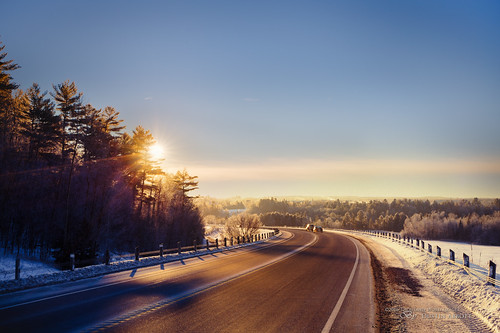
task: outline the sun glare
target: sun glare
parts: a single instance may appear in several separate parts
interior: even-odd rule
[[[164,159],[165,155],[165,151],[163,146],[157,142],[150,147],[148,152],[152,159],[157,160],[159,160]]]

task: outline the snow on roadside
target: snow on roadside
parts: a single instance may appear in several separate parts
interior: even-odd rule
[[[459,303],[481,318],[485,323],[496,332],[500,332],[500,286],[494,287],[490,285],[486,285],[485,281],[470,275],[462,268],[430,255],[426,252],[395,241],[361,233],[355,233],[366,237],[394,250],[409,263],[414,267],[423,272],[442,288]],[[493,250],[491,254],[496,258],[496,251]],[[433,245],[438,243],[430,241]]]
[[[184,252],[180,254],[167,254],[162,258],[156,256],[141,258],[140,261],[130,260],[124,260],[112,261],[109,265],[101,264],[77,268],[73,271],[68,270],[62,271],[55,269],[51,270],[47,268],[27,272],[31,266],[25,266],[23,274],[23,260],[21,260],[21,279],[15,281],[14,276],[7,280],[0,280],[0,293],[4,293],[19,290],[41,286],[94,277],[106,274],[127,270],[162,264],[174,261],[210,254],[257,244],[266,240],[250,243],[245,243],[218,249],[213,249],[208,250],[200,247],[197,251]],[[12,271],[14,272],[15,258],[12,262]],[[270,231],[266,229],[261,229],[262,233]],[[6,264],[9,268],[11,266],[7,259]]]

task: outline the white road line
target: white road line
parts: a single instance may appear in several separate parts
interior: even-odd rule
[[[345,298],[352,282],[354,275],[358,265],[359,259],[359,249],[356,243],[350,237],[346,237],[355,245],[356,249],[356,259],[348,280],[333,310],[324,327],[320,333],[329,333],[338,314]]]

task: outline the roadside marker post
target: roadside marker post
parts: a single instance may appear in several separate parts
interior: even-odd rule
[[[469,256],[467,254],[463,253],[463,263],[465,267],[469,268]]]
[[[492,261],[490,259],[489,264],[489,273],[488,277],[493,281],[496,279],[496,264]],[[493,282],[488,282],[489,285],[495,286],[495,283]]]
[[[15,280],[19,280],[20,278],[20,257],[19,252],[16,257],[15,264]]]

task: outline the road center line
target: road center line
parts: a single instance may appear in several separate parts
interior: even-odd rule
[[[355,245],[356,249],[356,259],[348,280],[337,302],[324,327],[320,333],[329,333],[338,314],[346,296],[352,282],[359,260],[359,250],[358,246],[355,241],[353,241],[350,237],[346,237]]]

